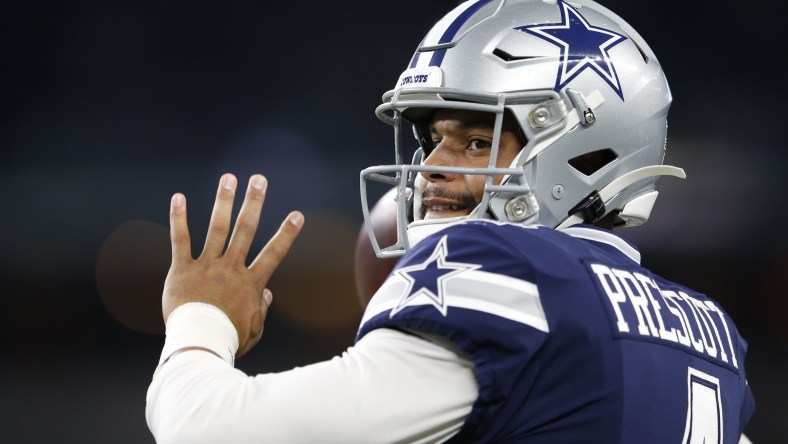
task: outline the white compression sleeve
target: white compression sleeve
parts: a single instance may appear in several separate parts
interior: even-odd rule
[[[170,315],[166,321],[166,338],[164,347],[160,358],[159,365],[165,362],[177,351],[189,347],[197,347],[211,350],[232,366],[239,344],[238,336],[234,326],[225,313],[216,307],[209,304],[192,302],[177,307]]]
[[[416,336],[393,330],[381,329],[371,332],[341,356],[331,360],[276,374],[264,374],[250,377],[209,353],[185,352],[172,357],[155,375],[148,392],[146,415],[150,428],[159,443],[226,442],[348,443],[355,442],[441,442],[451,437],[461,428],[477,397],[477,388],[472,361],[446,343],[441,345]]]

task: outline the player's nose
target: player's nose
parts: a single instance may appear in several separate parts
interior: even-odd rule
[[[442,166],[447,167],[452,167],[459,166],[454,152],[446,146],[446,142],[442,141],[429,154],[422,164],[426,166],[434,166],[438,167]],[[433,182],[450,182],[457,179],[458,174],[449,173],[444,171],[438,172],[421,172],[420,175],[426,180]]]

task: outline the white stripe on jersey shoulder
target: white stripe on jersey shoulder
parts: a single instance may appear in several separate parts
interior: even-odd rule
[[[559,230],[573,237],[583,239],[604,243],[617,249],[638,264],[640,264],[641,260],[640,252],[614,233],[585,227],[572,226],[561,230]]]
[[[537,286],[530,282],[509,276],[477,270],[468,270],[446,279],[443,293],[443,299],[451,314],[450,307],[463,308],[483,312],[527,325],[544,332],[549,332],[548,324]],[[371,300],[361,320],[361,326],[377,315],[394,309],[410,287],[408,282],[395,272],[384,283]],[[417,298],[407,304],[411,306],[432,304],[427,298],[419,299]]]

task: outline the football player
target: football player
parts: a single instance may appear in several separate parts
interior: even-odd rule
[[[638,249],[610,229],[645,223],[657,197],[655,182],[659,176],[685,177],[681,169],[663,164],[670,93],[662,68],[646,42],[618,16],[590,0],[470,0],[435,23],[376,113],[396,130],[396,165],[371,167],[362,172],[362,206],[375,253],[381,258],[402,257],[368,303],[354,346],[333,360],[276,374],[247,376],[232,365],[259,340],[272,295],[264,286],[302,227],[303,215],[294,211],[249,267],[244,264],[265,195],[265,178],[253,175],[226,251],[236,179],[230,175],[222,177],[204,251],[198,260],[191,259],[183,195],[174,196],[171,211],[173,262],[162,299],[168,334],[159,365],[148,392],[146,417],[159,442],[324,442],[705,443],[738,442],[754,408],[744,366],[746,346],[732,320],[715,300],[642,268]],[[395,188],[397,230],[391,246],[379,243],[370,222],[366,184],[375,180]],[[411,129],[417,141],[409,148],[407,134]]]

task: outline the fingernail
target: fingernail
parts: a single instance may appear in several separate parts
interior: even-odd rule
[[[270,290],[266,289],[265,289],[263,293],[263,298],[266,304],[266,306],[270,306],[272,302],[272,293]]]
[[[263,190],[265,187],[266,183],[264,177],[260,175],[254,175],[251,179],[251,184],[254,189],[259,190]]]
[[[290,216],[288,220],[291,224],[295,226],[299,226],[303,220],[303,215],[299,213],[295,213]]]
[[[222,182],[222,186],[227,190],[234,190],[237,184],[237,180],[233,175],[229,174],[228,174],[223,177]]]
[[[172,198],[172,205],[175,207],[181,207],[183,204],[184,200],[184,196],[180,193],[176,193]]]

